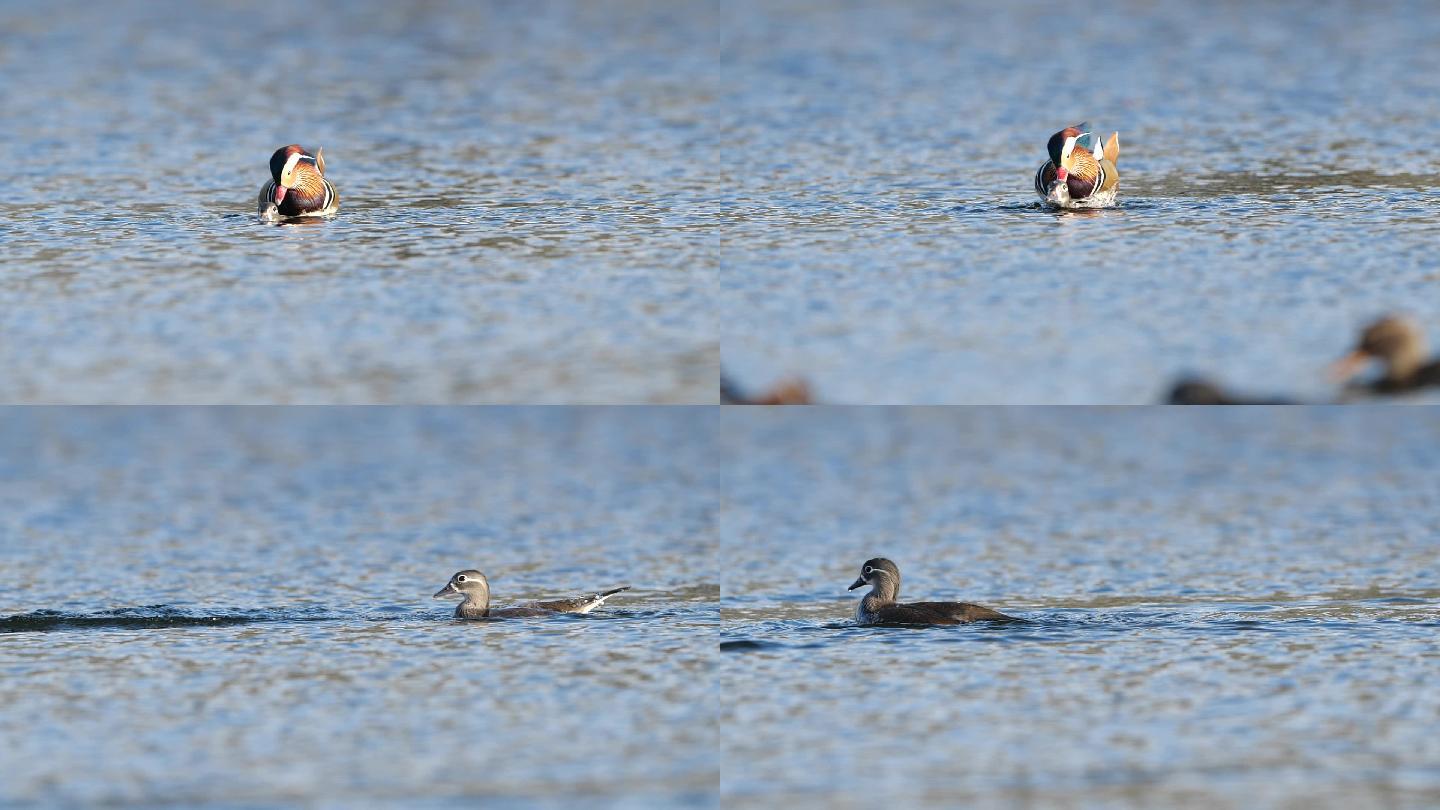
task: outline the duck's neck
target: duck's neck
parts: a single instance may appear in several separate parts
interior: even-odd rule
[[[895,603],[898,598],[899,584],[888,577],[878,577],[873,580],[871,591],[862,599],[862,608],[867,612],[872,612],[886,605]]]
[[[489,615],[489,598],[488,589],[477,592],[466,592],[464,600],[461,604],[457,606],[455,615],[459,618],[473,619],[484,618]]]
[[[1092,155],[1084,151],[1077,151],[1072,156],[1072,168],[1069,172],[1071,176],[1078,177],[1088,182],[1093,186],[1095,181],[1099,174],[1100,166],[1095,160]]]
[[[1422,344],[1415,342],[1398,347],[1387,359],[1385,379],[1390,382],[1407,382],[1425,362],[1425,350]]]
[[[291,214],[317,210],[323,207],[326,194],[325,184],[322,175],[313,171],[302,171],[297,169],[296,183],[288,192],[280,207],[282,213]]]

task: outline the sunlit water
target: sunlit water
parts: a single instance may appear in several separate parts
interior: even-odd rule
[[[804,375],[823,401],[877,403],[1142,403],[1157,401],[1180,373],[1203,373],[1250,395],[1334,398],[1324,367],[1348,349],[1361,325],[1381,312],[1407,310],[1440,336],[1435,247],[1440,234],[1433,128],[1440,111],[1440,11],[1419,2],[1219,4],[1112,2],[1062,8],[1051,2],[875,4],[794,2],[742,5],[725,40],[734,89],[710,123],[723,137],[724,198],[730,222],[720,247],[719,307],[724,365],[742,386],[757,387],[791,373]],[[1031,187],[1050,133],[1083,119],[1122,138],[1120,203],[1111,210],[1061,213],[1041,209]]]
[[[0,756],[0,805],[327,807],[542,806],[713,806],[717,781],[714,681],[718,592],[706,436],[689,409],[584,411],[75,411],[7,412],[0,435]],[[484,623],[452,620],[453,604],[430,599],[455,571],[473,565],[489,573],[497,603],[580,594],[625,583],[633,587],[591,615]]]
[[[0,335],[0,399],[10,402],[714,402],[718,352],[712,300],[714,251],[702,249],[715,185],[695,153],[708,137],[705,110],[714,78],[708,16],[637,4],[620,8],[580,3],[466,4],[308,3],[303,6],[164,2],[6,4],[0,11],[0,71],[4,76],[5,137],[0,138]],[[272,150],[292,142],[325,149],[327,172],[343,199],[339,218],[316,227],[263,225],[253,216]]]
[[[731,507],[723,513],[722,689],[723,802],[732,807],[1183,806],[1434,806],[1440,799],[1440,696],[1431,683],[1440,660],[1439,419],[1423,411],[1253,409],[1244,414],[1209,411],[910,411],[855,409],[760,414],[727,412],[722,426],[738,466],[726,481]],[[845,592],[866,558],[892,557],[903,574],[902,600],[970,600],[1031,620],[1025,625],[918,628],[856,627],[853,617],[860,592]]]
[[[83,402],[713,402],[719,359],[745,389],[802,374],[823,402],[1155,402],[1179,374],[1209,374],[1242,393],[1324,400],[1336,394],[1323,373],[1370,317],[1400,308],[1440,334],[1432,128],[1439,112],[1440,14],[1427,4],[1104,4],[1058,16],[1053,3],[865,5],[821,2],[759,3],[309,4],[305,7],[132,3],[12,5],[0,12],[0,68],[7,76],[0,321],[5,400]],[[1083,118],[1122,135],[1120,204],[1103,212],[1054,213],[1039,208],[1029,185],[1049,133]],[[325,148],[342,216],[319,227],[264,227],[250,216],[271,150],[290,141]]]

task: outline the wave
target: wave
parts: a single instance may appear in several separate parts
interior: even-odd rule
[[[287,610],[262,609],[207,611],[197,611],[162,604],[120,608],[88,613],[42,610],[0,617],[0,632],[40,632],[69,629],[151,629],[185,627],[222,626],[265,622],[330,620],[337,617],[313,609]]]

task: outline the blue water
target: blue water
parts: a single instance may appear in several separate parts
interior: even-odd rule
[[[706,170],[696,162],[715,63],[705,58],[712,19],[641,4],[615,9],[570,2],[401,6],[381,2],[284,4],[127,2],[7,3],[0,7],[0,72],[5,76],[0,209],[0,401],[87,403],[433,403],[714,402],[719,351],[710,288],[716,263],[703,241],[714,222]],[[253,217],[272,151],[291,142],[325,150],[328,175],[341,194],[341,215],[322,226],[265,227]]]
[[[713,692],[718,589],[706,459],[714,450],[687,410],[85,410],[8,411],[0,429],[0,674],[0,806],[474,806],[714,806],[717,781]],[[455,621],[452,604],[430,598],[459,569],[485,570],[499,605],[632,586],[590,615],[492,623]]]
[[[252,4],[11,4],[0,10],[0,65],[8,79],[0,287],[0,398],[14,402],[475,402],[714,402],[719,363],[747,390],[798,374],[826,403],[1142,403],[1160,400],[1179,375],[1205,374],[1244,394],[1328,401],[1338,394],[1323,372],[1371,318],[1399,309],[1440,333],[1432,248],[1438,231],[1431,141],[1440,14],[1426,3],[1106,3],[1058,16],[1053,4],[638,3],[434,4],[403,10],[376,3],[257,7]],[[1050,133],[1083,119],[1122,136],[1120,203],[1106,212],[1042,211],[1029,186]],[[284,143],[324,146],[343,214],[321,227],[260,227],[250,216],[270,152]]]
[[[722,239],[718,300],[723,364],[739,385],[755,388],[789,375],[803,375],[823,402],[864,404],[1111,404],[1156,402],[1180,374],[1205,374],[1245,394],[1324,400],[1337,396],[1324,367],[1347,351],[1362,325],[1385,311],[1410,312],[1432,336],[1440,334],[1440,301],[1433,247],[1440,234],[1431,128],[1440,112],[1439,10],[1427,3],[1186,3],[1111,2],[1069,7],[1039,1],[995,4],[786,2],[739,5],[726,30],[726,69],[734,84],[710,125],[725,134],[723,202],[732,223]],[[1119,204],[1111,210],[1065,213],[1042,211],[1031,186],[1051,133],[1082,120],[1121,137]]]
[[[1440,800],[1440,746],[1432,732],[1440,701],[1429,684],[1440,653],[1440,584],[1435,527],[1440,524],[1440,419],[1429,409],[1245,409],[1244,413],[1193,409],[860,409],[726,413],[724,430],[736,461],[726,483],[731,505],[722,515],[722,798],[727,807],[896,807],[1429,806]],[[857,627],[853,619],[861,591],[846,592],[866,559],[894,559],[902,574],[901,599],[972,601],[1030,621],[1023,625],[914,628]]]

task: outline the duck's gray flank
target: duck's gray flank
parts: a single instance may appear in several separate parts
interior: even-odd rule
[[[457,618],[466,619],[508,618],[552,615],[556,613],[588,613],[603,604],[610,597],[629,589],[630,586],[622,586],[590,595],[556,600],[531,602],[520,606],[505,608],[491,608],[488,578],[481,572],[474,569],[467,569],[453,574],[445,587],[436,592],[432,598],[438,599],[458,595],[463,597],[454,614]]]
[[[856,618],[860,625],[885,624],[962,624],[980,621],[997,622],[1022,622],[1026,620],[1009,616],[979,605],[959,602],[932,602],[898,603],[901,582],[899,568],[890,560],[883,558],[873,558],[862,565],[861,574],[848,590],[854,590],[869,584],[872,590],[858,603]]]

